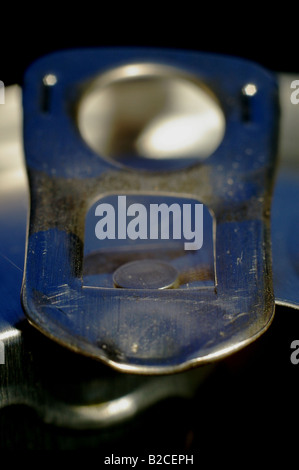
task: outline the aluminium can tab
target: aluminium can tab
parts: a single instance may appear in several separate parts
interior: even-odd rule
[[[24,144],[30,184],[31,204],[25,271],[22,292],[23,305],[30,322],[46,335],[73,350],[100,360],[118,370],[144,374],[160,374],[180,371],[224,357],[257,339],[269,326],[274,315],[269,228],[270,203],[276,157],[278,112],[277,83],[272,74],[255,64],[237,58],[171,50],[119,48],[70,50],[52,54],[37,61],[27,71],[24,83]]]

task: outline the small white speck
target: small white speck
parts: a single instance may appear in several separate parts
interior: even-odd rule
[[[43,81],[44,85],[49,86],[53,86],[57,83],[57,79],[56,75],[52,74],[48,74],[44,76]]]
[[[133,343],[131,349],[132,352],[135,353],[138,351],[138,344],[137,343]]]
[[[252,83],[249,83],[245,85],[242,90],[243,94],[247,96],[253,96],[257,93],[257,89],[256,85]]]

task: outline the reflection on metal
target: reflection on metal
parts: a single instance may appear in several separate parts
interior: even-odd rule
[[[16,329],[10,329],[6,331],[1,331],[0,334],[0,341],[3,341],[9,339],[15,338],[19,336],[21,332]]]
[[[5,86],[3,82],[3,81],[0,80],[0,104],[5,104]]]
[[[245,95],[250,96],[254,96],[257,92],[257,88],[255,84],[249,83],[248,84],[244,86],[242,90]]]
[[[173,376],[157,377],[142,377],[119,373],[92,360],[70,352],[65,348],[57,347],[56,343],[47,339],[28,324],[20,302],[20,294],[23,272],[28,207],[28,187],[22,149],[22,136],[21,91],[18,86],[7,87],[7,97],[5,109],[0,109],[0,131],[1,135],[0,152],[0,221],[3,228],[0,232],[0,294],[1,300],[0,323],[0,409],[12,405],[26,405],[34,409],[43,421],[59,426],[77,429],[101,428],[119,424],[134,417],[138,413],[161,400],[172,397],[182,400],[192,397],[214,368],[209,366]]]
[[[5,346],[3,341],[1,339],[0,342],[0,365],[6,364],[5,363]]]
[[[0,214],[2,225],[5,229],[0,232],[1,246],[0,254],[1,276],[0,291],[2,302],[0,318],[0,329],[9,359],[9,367],[1,364],[0,399],[0,407],[15,403],[27,404],[37,409],[41,417],[51,423],[63,426],[82,428],[100,427],[121,422],[125,414],[130,417],[147,406],[159,399],[170,396],[176,392],[182,396],[187,396],[195,390],[213,369],[207,366],[196,369],[187,373],[172,376],[151,378],[151,385],[138,388],[133,382],[130,394],[122,393],[123,389],[118,381],[119,398],[112,395],[117,388],[111,375],[112,384],[105,399],[94,399],[92,404],[86,404],[94,389],[99,390],[106,389],[105,369],[95,371],[96,382],[78,376],[78,370],[86,370],[94,367],[92,359],[86,367],[82,367],[76,354],[70,358],[63,348],[55,352],[45,338],[33,335],[25,320],[24,314],[19,301],[19,294],[23,271],[26,223],[28,207],[28,189],[23,157],[23,149],[21,131],[21,90],[15,86],[6,88],[7,99],[5,109],[0,109],[0,131],[1,135],[0,158],[1,197]],[[279,75],[280,95],[282,114],[280,138],[280,165],[276,180],[272,213],[272,239],[274,286],[276,303],[298,308],[299,277],[298,270],[294,269],[294,253],[296,249],[299,230],[298,225],[298,212],[294,200],[298,200],[299,172],[295,165],[298,157],[298,130],[296,106],[289,107],[289,86],[293,76]],[[65,399],[58,399],[57,395],[51,395],[51,390],[43,388],[40,371],[45,369],[49,377],[48,383],[65,389],[65,381],[60,384],[60,377],[72,368],[72,372],[69,378],[72,387],[67,389]],[[73,391],[79,386],[86,392],[85,404],[80,400],[74,405]],[[285,173],[287,166],[292,170]],[[28,383],[30,376],[34,381]],[[295,166],[289,165],[290,159]],[[162,386],[158,379],[164,381]],[[117,407],[119,403],[126,406]],[[289,238],[293,232],[294,238]],[[172,382],[177,377],[177,383]]]
[[[142,196],[138,193],[127,196],[116,196],[111,194],[95,200],[89,208],[85,217],[83,266],[82,268],[83,286],[106,287],[115,287],[114,273],[128,263],[148,260],[167,263],[167,270],[175,271],[177,280],[174,287],[181,289],[201,288],[209,286],[215,288],[215,277],[213,247],[213,216],[207,208],[200,205],[197,201],[173,196],[149,195]],[[99,239],[96,235],[95,224],[97,227],[99,219],[96,215],[99,207],[104,207],[111,212],[109,221],[113,220],[112,237],[106,237],[107,233]],[[138,239],[135,232],[131,231],[131,224],[137,225],[132,216],[136,210],[138,214]],[[134,287],[128,278],[125,285]],[[106,220],[103,216],[100,220],[102,227]],[[158,281],[153,278],[149,281],[154,285]]]
[[[116,270],[113,277],[115,285],[122,288],[145,289],[162,289],[175,287],[179,274],[175,268],[169,264],[160,261],[148,260],[144,259],[140,261],[133,261],[122,265]]]
[[[272,286],[269,229],[270,194],[276,155],[277,101],[277,84],[275,78],[257,66],[237,59],[171,51],[120,49],[111,54],[111,50],[70,51],[51,56],[35,63],[26,73],[24,91],[24,142],[27,166],[30,177],[31,212],[22,299],[26,314],[32,324],[52,339],[73,350],[97,359],[118,370],[139,374],[161,374],[177,372],[221,358],[255,340],[270,326],[274,311],[274,299]],[[84,284],[83,261],[85,220],[89,208],[96,199],[112,194],[188,198],[202,202],[213,216],[214,226],[213,251],[214,285],[199,284],[195,288],[149,289],[107,287]],[[199,124],[198,134],[191,139],[192,153],[188,153],[190,134],[180,159],[168,148],[167,158],[158,156],[155,149],[153,159],[132,151],[132,145],[147,127],[173,108],[170,118],[177,122],[177,114],[189,116],[191,99],[186,100],[187,108],[182,110],[181,92],[192,96],[195,114],[204,109],[204,116],[224,114],[225,129],[217,124],[218,137],[203,160],[200,147],[192,145],[203,132]],[[103,114],[109,125],[109,156],[101,155],[102,136],[97,153],[86,141],[78,131],[78,116],[97,86],[104,89],[101,99],[108,100],[107,106],[96,106],[95,111]],[[40,101],[40,77],[45,75],[47,69],[59,77],[45,108]],[[252,82],[262,92],[241,99],[243,86]],[[197,101],[198,87],[213,100]],[[124,63],[129,65],[130,77],[119,78]],[[140,106],[130,108],[132,97],[136,92]],[[156,257],[163,257],[165,250],[157,246],[155,250]],[[139,69],[140,62],[148,64],[151,73]],[[194,257],[199,264],[201,250],[195,250]],[[134,261],[136,254],[132,251],[129,261]]]
[[[87,429],[107,427],[118,424],[132,418],[142,411],[162,400],[166,398],[174,397],[187,399],[192,397],[213,370],[213,366],[207,366],[198,370],[189,371],[176,376],[168,376],[156,378],[148,378],[144,379],[144,383],[129,394],[122,397],[99,404],[89,405],[77,405],[77,406],[58,404],[51,409],[43,409],[43,419],[49,423],[61,426],[65,426],[77,429]]]
[[[57,82],[57,77],[53,74],[48,74],[44,76],[43,80],[43,84],[47,86],[54,86]]]
[[[116,68],[94,80],[83,95],[78,106],[78,125],[82,136],[94,151],[103,156],[109,157],[133,167],[136,158],[165,159],[194,157],[198,160],[205,159],[218,147],[224,135],[225,123],[224,114],[212,93],[198,81],[177,69],[155,64],[135,64]]]

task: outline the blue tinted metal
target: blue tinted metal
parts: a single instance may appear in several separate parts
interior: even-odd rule
[[[134,49],[64,51],[42,59],[30,68],[25,78],[24,97],[24,142],[31,194],[31,210],[22,303],[31,322],[47,335],[70,348],[103,361],[115,368],[138,373],[156,373],[175,372],[222,357],[248,344],[268,328],[274,312],[269,235],[270,195],[276,156],[278,113],[276,80],[272,75],[253,64],[240,60],[203,54],[170,51]],[[134,63],[166,64],[207,87],[218,99],[226,119],[225,135],[219,147],[203,162],[195,158],[180,161],[168,159],[169,172],[163,160],[141,169],[128,167],[96,153],[83,141],[76,124],[76,106],[91,80],[110,69]],[[84,226],[87,210],[94,199],[109,192],[118,194],[130,191],[144,196],[145,190],[153,193],[192,198],[202,202],[214,216],[213,260],[216,277],[215,287],[203,286],[193,289],[168,289],[156,291],[112,288],[85,287],[83,281]],[[257,91],[253,96],[248,96],[246,105],[251,111],[244,114],[243,88],[253,82]],[[56,77],[55,85],[45,87],[43,79],[48,73]]]

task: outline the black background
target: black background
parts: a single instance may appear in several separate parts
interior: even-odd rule
[[[136,46],[194,50],[231,55],[255,61],[267,68],[274,71],[299,73],[298,47],[299,39],[296,22],[296,12],[280,6],[263,9],[248,3],[230,7],[226,4],[221,6],[211,3],[209,11],[204,10],[202,4],[171,4],[167,5],[143,3],[137,4],[96,3],[92,6],[85,2],[76,5],[72,4],[66,7],[63,3],[57,6],[53,3],[22,7],[13,3],[1,7],[3,15],[0,32],[1,48],[0,79],[7,85],[15,83],[21,84],[24,72],[28,65],[38,58],[52,51],[79,47]]]
[[[100,433],[94,432],[80,433],[44,426],[29,409],[2,410],[0,424],[0,449],[97,450],[99,468],[104,454],[137,455],[147,451],[152,453],[187,452],[195,454],[197,465],[206,453],[212,461],[219,456],[228,463],[242,451],[241,469],[251,454],[268,458],[281,454],[285,457],[292,454],[297,446],[299,367],[290,363],[290,343],[299,336],[298,312],[278,306],[275,319],[269,331],[257,343],[229,359],[220,363],[217,373],[191,402],[182,404],[171,400],[156,407],[122,428]],[[77,47],[126,46],[160,47],[211,52],[232,55],[252,60],[275,72],[299,73],[299,38],[295,11],[282,11],[281,5],[268,7],[261,17],[261,9],[249,3],[233,6],[212,4],[209,12],[204,11],[200,3],[161,4],[133,3],[120,6],[112,1],[109,6],[97,2],[92,6],[86,3],[53,5],[53,3],[37,4],[30,11],[27,4],[23,10],[16,4],[2,7],[0,79],[7,85],[21,83],[24,71],[34,60],[52,51]],[[277,9],[275,19],[273,9]]]

